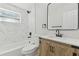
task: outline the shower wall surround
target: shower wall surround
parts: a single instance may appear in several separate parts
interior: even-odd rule
[[[8,9],[16,12],[21,13],[21,23],[17,23],[5,22],[0,21],[0,44],[1,46],[8,45],[9,43],[9,45],[13,43],[16,43],[21,42],[27,40],[27,34],[26,34],[28,30],[28,17],[23,10],[15,7],[8,4],[2,3],[1,5],[0,3],[0,8]]]

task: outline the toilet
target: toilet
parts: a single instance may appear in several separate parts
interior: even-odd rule
[[[30,45],[32,46],[28,47],[24,47],[22,50],[22,55],[25,56],[36,56],[37,55],[37,51],[38,47]]]
[[[22,56],[36,56],[37,55],[38,45],[34,42],[36,41],[32,41],[30,40],[29,39],[28,44],[26,44],[23,48],[21,52],[22,54]]]

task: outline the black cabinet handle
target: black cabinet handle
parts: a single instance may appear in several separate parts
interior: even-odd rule
[[[73,53],[73,56],[77,56],[77,53]]]
[[[50,51],[50,52],[54,53],[54,47],[50,46],[49,45]]]
[[[49,46],[50,52],[51,50],[51,46]]]
[[[52,47],[52,54],[54,51],[54,47]]]

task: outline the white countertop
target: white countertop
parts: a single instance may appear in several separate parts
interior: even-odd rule
[[[68,44],[72,45],[77,46],[79,47],[79,39],[72,38],[68,37],[61,37],[49,36],[40,36],[40,38],[42,38],[55,41]]]

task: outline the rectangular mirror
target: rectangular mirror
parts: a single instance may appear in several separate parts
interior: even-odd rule
[[[48,29],[78,29],[78,4],[76,3],[51,3],[53,4],[48,4],[47,9],[48,17],[47,22],[48,20]]]

